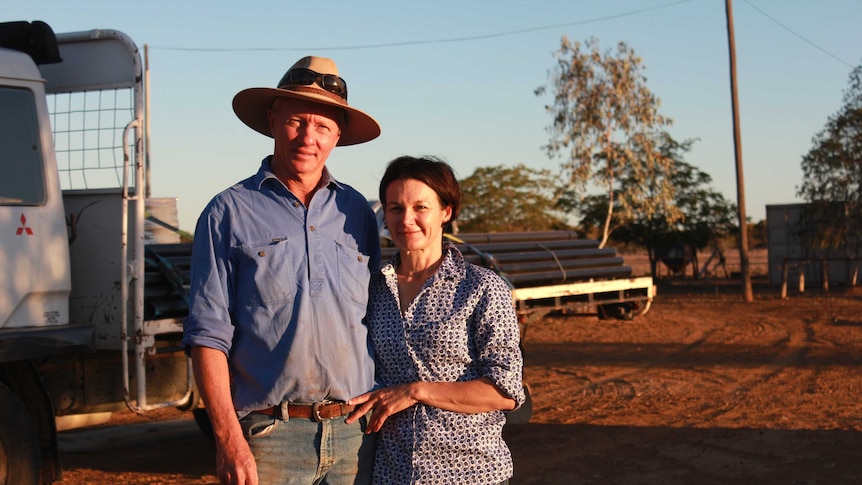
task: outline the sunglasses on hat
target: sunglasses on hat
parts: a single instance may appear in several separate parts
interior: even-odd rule
[[[310,85],[316,83],[324,89],[343,98],[346,102],[347,98],[347,88],[345,80],[339,76],[331,74],[322,74],[307,68],[295,68],[288,71],[283,77],[279,83],[279,87],[286,85]]]

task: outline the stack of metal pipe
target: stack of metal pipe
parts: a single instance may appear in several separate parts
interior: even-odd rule
[[[585,281],[630,277],[633,269],[626,265],[613,247],[599,248],[599,241],[592,239],[580,239],[573,231],[545,231],[540,232],[484,233],[472,233],[445,236],[457,245],[467,261],[493,269],[506,279],[515,288],[530,287]],[[398,249],[384,243],[382,257],[384,264]]]
[[[543,231],[545,232],[474,233],[445,236],[456,244],[468,262],[493,269],[515,288],[522,288],[578,282],[631,277],[632,270],[612,247],[599,248],[598,240],[580,238],[573,231]],[[188,313],[188,290],[190,279],[191,244],[147,244],[145,283],[145,319],[182,318]],[[382,263],[387,262],[397,251],[390,241],[382,240]]]
[[[188,296],[190,279],[191,257],[191,243],[178,243],[176,244],[150,244],[145,246],[145,277],[144,300],[144,319],[149,320],[155,320],[165,318],[184,318],[188,313]]]

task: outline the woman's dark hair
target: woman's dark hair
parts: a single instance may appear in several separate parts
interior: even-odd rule
[[[386,190],[393,181],[413,179],[428,185],[437,195],[444,207],[449,206],[452,210],[452,215],[450,221],[454,221],[457,217],[459,211],[461,194],[459,184],[451,167],[445,162],[435,157],[427,156],[418,158],[409,156],[402,156],[389,162],[379,185],[379,198],[384,207],[386,203]]]

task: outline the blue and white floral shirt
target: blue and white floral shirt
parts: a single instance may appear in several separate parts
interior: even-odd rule
[[[396,272],[398,255],[371,278],[368,324],[376,355],[378,381],[385,386],[421,381],[436,382],[455,382],[487,377],[520,406],[524,401],[522,378],[523,359],[519,344],[519,330],[510,290],[504,281],[490,270],[466,262],[454,244],[444,242],[444,258],[437,272],[425,284],[403,315],[400,310]],[[473,414],[456,413],[420,404],[388,417],[380,432],[374,471],[374,482],[382,484],[497,484],[511,477],[513,472],[511,454],[501,435],[506,413],[501,411]]]

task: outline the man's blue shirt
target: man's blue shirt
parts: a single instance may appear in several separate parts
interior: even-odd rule
[[[365,198],[353,188],[335,181],[324,168],[323,179],[307,208],[272,174],[267,156],[257,174],[220,193],[207,206],[198,221],[194,236],[191,276],[190,313],[184,322],[183,347],[202,346],[221,350],[229,356],[233,402],[239,416],[283,402],[313,402],[326,399],[345,400],[369,390],[374,386],[373,354],[364,321],[370,274],[379,268],[380,250],[376,219]]]

